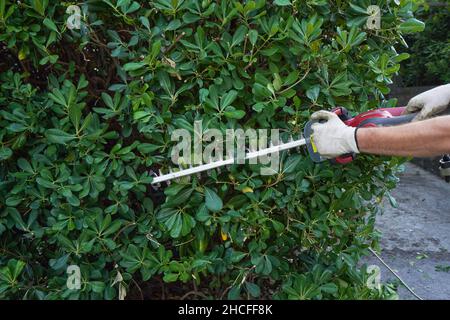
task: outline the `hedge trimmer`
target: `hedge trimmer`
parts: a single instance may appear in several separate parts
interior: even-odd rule
[[[344,107],[339,107],[332,110],[346,125],[354,127],[366,127],[389,126],[397,125],[407,123],[412,121],[416,114],[412,114],[402,115],[405,107],[389,108],[382,108],[369,111],[360,114],[352,118]],[[307,149],[312,160],[317,163],[327,160],[320,155],[315,146],[311,127],[316,121],[311,120],[305,125],[302,138],[297,140],[292,140],[286,143],[283,143],[256,151],[250,151],[245,154],[245,160],[249,160],[286,150],[297,148],[306,144]],[[154,178],[151,184],[156,185],[162,182],[166,182],[183,177],[189,176],[220,167],[232,165],[236,163],[236,159],[232,157],[230,158],[188,168],[173,172],[171,171],[166,174],[159,174],[153,173]],[[345,164],[354,160],[356,154],[346,154],[331,160],[332,162],[340,164]]]

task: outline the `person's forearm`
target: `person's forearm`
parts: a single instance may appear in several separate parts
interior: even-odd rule
[[[411,156],[422,157],[435,156],[450,153],[450,116],[444,116],[428,120],[416,122],[399,126],[390,127],[362,128],[358,129],[356,136],[360,152],[373,154],[397,156]]]

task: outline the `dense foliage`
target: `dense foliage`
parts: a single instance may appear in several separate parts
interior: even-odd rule
[[[170,168],[171,133],[178,128],[192,129],[194,120],[203,120],[203,128],[281,128],[286,133],[298,134],[313,111],[341,104],[357,112],[380,106],[395,106],[395,101],[383,101],[391,78],[407,55],[397,53],[394,46],[402,42],[401,34],[421,30],[424,24],[413,18],[414,1],[374,1],[381,7],[382,21],[380,30],[365,29],[369,1],[276,0],[234,1],[157,0],[153,1],[112,0],[85,1],[81,6],[81,27],[68,30],[67,21],[74,22],[73,11],[66,13],[68,2],[42,0],[0,1],[0,297],[36,299],[77,298],[248,298],[335,299],[396,297],[392,287],[367,286],[369,275],[365,267],[358,267],[358,261],[378,239],[373,220],[383,197],[395,186],[398,160],[362,156],[348,166],[314,165],[304,151],[284,155],[279,174],[261,177],[257,165],[242,165],[153,189],[149,171]],[[81,267],[81,289],[66,287],[68,265]]]
[[[414,86],[437,85],[450,83],[450,37],[449,33],[450,27],[450,2],[440,2],[430,6],[426,6],[417,13],[421,20],[425,21],[426,26],[423,32],[411,35],[405,38],[410,46],[406,51],[410,54],[410,59],[403,62],[400,74],[405,86]]]

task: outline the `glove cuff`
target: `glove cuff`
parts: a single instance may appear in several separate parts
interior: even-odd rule
[[[443,85],[444,91],[447,92],[447,105],[445,106],[449,107],[450,105],[450,84],[445,84],[447,85]]]
[[[356,145],[356,149],[357,149],[356,153],[360,153],[359,149],[359,145],[357,135],[357,133],[359,129],[359,127],[357,127],[354,132],[354,137]]]
[[[346,129],[345,134],[346,148],[348,153],[360,153],[358,145],[356,138],[357,128],[347,126]]]

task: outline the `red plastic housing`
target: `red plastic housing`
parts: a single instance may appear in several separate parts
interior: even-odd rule
[[[398,107],[394,108],[385,108],[377,109],[365,112],[343,122],[348,126],[357,127],[364,121],[371,118],[391,118],[396,117],[401,115],[405,109],[405,107]],[[369,123],[363,126],[366,127],[373,127],[377,125]]]

